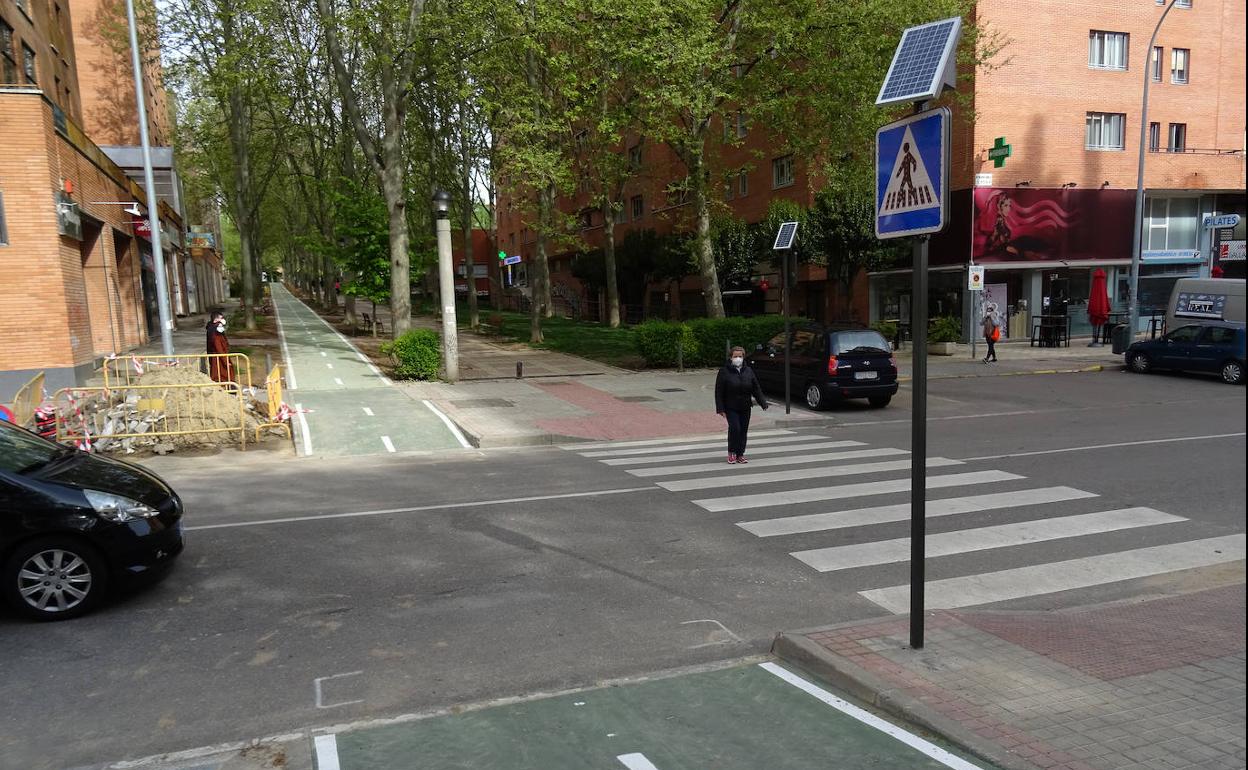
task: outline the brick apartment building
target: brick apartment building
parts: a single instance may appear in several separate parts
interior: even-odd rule
[[[1058,307],[1070,314],[1074,335],[1088,330],[1084,308],[1094,268],[1106,269],[1113,303],[1124,304],[1130,259],[1143,68],[1150,72],[1150,149],[1146,165],[1146,219],[1140,298],[1145,311],[1164,304],[1175,279],[1211,269],[1207,247],[1200,255],[1200,216],[1210,213],[1244,213],[1244,3],[1239,0],[1179,0],[1162,27],[1154,53],[1143,50],[1164,7],[1151,0],[1113,0],[1095,5],[1061,0],[979,0],[974,17],[1010,40],[995,68],[977,73],[971,84],[974,124],[955,109],[951,170],[950,225],[931,242],[931,313],[961,316],[967,329],[972,311],[965,287],[967,262],[986,265],[992,301],[1014,315],[1013,329],[1030,329],[1031,314]],[[762,220],[772,199],[782,196],[808,207],[814,199],[803,159],[779,154],[771,137],[740,119],[729,119],[722,130],[742,137],[742,146],[717,153],[724,178],[723,199],[736,217],[748,223]],[[908,318],[911,280],[908,270],[885,271],[855,280],[852,307],[841,307],[822,267],[802,265],[793,297],[794,311],[816,319],[856,318],[861,321]],[[665,147],[629,144],[642,173],[630,182],[615,228],[617,243],[631,230],[650,227],[661,233],[689,229],[689,205],[665,196],[665,189],[685,171]],[[530,263],[536,238],[518,201],[522,194],[502,186],[499,202],[499,248]],[[651,308],[667,302],[685,317],[702,313],[700,278],[691,275],[674,287],[650,286]],[[552,294],[593,306],[596,302],[571,273],[572,252],[551,255]],[[581,216],[581,239],[589,250],[601,246],[602,212],[584,210],[589,197],[582,193],[559,200],[561,212]],[[1231,258],[1216,265],[1226,276],[1243,275],[1244,223],[1235,229],[1212,234],[1212,249]],[[752,288],[769,283],[763,306],[770,313],[780,309],[774,268],[757,265]],[[986,156],[1000,136],[1013,153],[999,169]],[[1005,244],[991,239],[1000,213],[1012,237]]]
[[[89,134],[99,84],[84,76],[79,56],[93,44],[75,36],[77,5],[72,8],[63,0],[0,0],[0,334],[6,342],[0,349],[0,401],[7,400],[21,383],[40,370],[46,372],[48,389],[77,384],[91,375],[100,358],[135,348],[159,333],[154,264],[146,221],[147,198],[142,190]],[[184,271],[178,269],[184,223],[173,203],[162,197],[156,204],[168,248],[166,277],[177,312],[186,312],[190,292]],[[214,249],[199,252],[197,292],[204,303],[221,301],[221,261]],[[113,76],[134,80],[120,71]]]

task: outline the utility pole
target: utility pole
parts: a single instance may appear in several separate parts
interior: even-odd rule
[[[433,207],[435,216],[439,272],[439,284],[441,305],[444,376],[448,382],[456,382],[458,378],[458,355],[455,298],[449,216],[450,194],[440,189],[433,196]]]

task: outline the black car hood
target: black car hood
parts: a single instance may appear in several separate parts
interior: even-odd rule
[[[32,473],[31,477],[42,481],[79,489],[88,488],[119,495],[156,507],[168,499],[173,493],[169,486],[153,473],[135,465],[83,452],[78,452],[62,460],[54,461],[45,468]]]

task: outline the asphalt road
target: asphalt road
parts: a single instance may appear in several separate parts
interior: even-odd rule
[[[761,466],[763,458],[802,457],[802,450],[751,455],[759,466],[652,477],[629,474],[647,464],[605,464],[637,455],[594,456],[555,447],[274,461],[171,460],[160,467],[187,502],[188,548],[170,578],[72,623],[30,625],[0,613],[0,703],[0,766],[26,769],[76,767],[305,728],[592,684],[598,681],[766,652],[774,632],[890,614],[863,592],[906,583],[907,564],[869,558],[860,566],[820,573],[791,552],[875,543],[907,535],[905,520],[779,537],[758,537],[736,522],[905,503],[904,491],[839,501],[784,502],[787,491],[811,486],[836,465],[891,462],[905,455]],[[990,473],[991,483],[929,492],[929,499],[1067,487],[1088,495],[1053,506],[932,518],[927,529],[932,536],[1007,523],[1146,506],[1171,519],[1157,525],[1112,527],[1016,548],[989,548],[931,561],[927,576],[934,581],[1137,550],[1240,537],[1245,531],[1245,402],[1243,389],[1191,376],[1142,376],[1109,373],[949,380],[931,383],[929,457],[960,461],[930,474]],[[1243,561],[1003,601],[1001,607],[1032,608],[1066,606],[1243,579]],[[861,442],[832,452],[909,448],[909,416],[904,392],[888,410],[845,409],[825,428],[797,434],[813,442]],[[827,479],[832,486],[906,478],[907,471],[866,469]],[[770,505],[718,511],[700,501],[758,494],[779,494]],[[772,484],[742,485],[716,477],[804,470],[812,475]],[[691,489],[657,484],[711,478],[710,486]]]

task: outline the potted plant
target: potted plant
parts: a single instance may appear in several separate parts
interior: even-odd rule
[[[955,317],[946,315],[933,319],[929,322],[928,341],[928,354],[933,355],[952,356],[956,350],[957,342],[962,338],[960,321]]]

